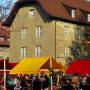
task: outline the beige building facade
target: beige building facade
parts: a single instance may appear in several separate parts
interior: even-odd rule
[[[10,60],[19,60],[24,57],[23,56],[23,55],[20,54],[25,50],[21,50],[21,48],[26,49],[25,52],[26,50],[26,55],[24,56],[30,57],[34,57],[38,56],[47,57],[51,56],[55,57],[55,23],[54,21],[50,22],[44,21],[38,11],[39,9],[35,4],[33,8],[33,6],[28,7],[24,7],[20,9],[12,25],[13,28],[11,28],[12,30],[11,34],[10,43],[11,47],[10,48],[10,52],[14,52],[10,54]],[[31,8],[32,9],[34,9],[34,15],[32,16],[33,15],[29,16]],[[40,55],[36,55],[36,53],[40,53]],[[16,48],[15,49],[15,50],[12,49]],[[39,47],[39,50],[37,50],[38,49]],[[36,47],[36,50],[35,49]]]

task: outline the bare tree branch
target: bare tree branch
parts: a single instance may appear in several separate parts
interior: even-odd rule
[[[11,9],[12,9],[14,2],[14,0],[0,0],[0,21],[4,21],[9,15]]]

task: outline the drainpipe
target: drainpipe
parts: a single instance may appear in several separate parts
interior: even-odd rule
[[[56,19],[55,21],[55,61],[56,59]]]

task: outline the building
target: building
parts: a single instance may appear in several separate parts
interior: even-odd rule
[[[77,0],[18,0],[15,4],[12,10],[10,15],[7,20],[6,19],[5,25],[10,26],[12,30],[10,36],[10,60],[13,61],[17,61],[25,57],[46,57],[51,56],[56,59],[59,60],[65,64],[68,64],[72,62],[72,60],[79,59],[84,59],[88,57],[88,54],[90,57],[90,53],[87,52],[90,52],[86,50],[84,46],[84,43],[86,39],[85,36],[85,32],[86,30],[90,30],[90,4],[86,1],[88,0],[78,0],[78,2],[77,4]]]
[[[9,42],[10,36],[10,28],[7,27],[2,25],[2,23],[0,23],[0,59],[9,59],[9,52],[10,42],[9,44],[10,40]]]

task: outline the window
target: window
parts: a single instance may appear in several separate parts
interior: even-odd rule
[[[27,28],[22,28],[21,31],[21,37],[22,39],[26,39],[27,33]]]
[[[87,15],[88,22],[90,22],[90,14]]]
[[[65,58],[69,57],[70,49],[67,47],[65,47]]]
[[[69,27],[68,26],[64,26],[64,36],[65,38],[69,37],[69,28],[68,30]]]
[[[71,17],[74,18],[75,18],[75,9],[71,9]]]
[[[90,0],[86,0],[86,2],[90,3]]]
[[[27,48],[25,47],[21,47],[21,58],[23,58],[27,56]]]
[[[8,37],[7,41],[9,42],[10,40]]]
[[[80,40],[81,38],[81,34],[79,29],[77,27],[76,32],[76,39]]]
[[[4,41],[4,38],[2,37],[0,37],[0,41]]]
[[[29,17],[30,17],[34,16],[35,12],[34,13],[34,9],[30,9],[29,12]]]
[[[35,56],[37,57],[41,57],[41,46],[36,46],[35,49]]]
[[[36,37],[41,37],[42,31],[42,27],[40,26],[36,26]]]
[[[77,40],[83,40],[84,38],[84,31],[82,29],[78,28],[76,28],[76,29],[75,33],[76,31],[75,36]]]

